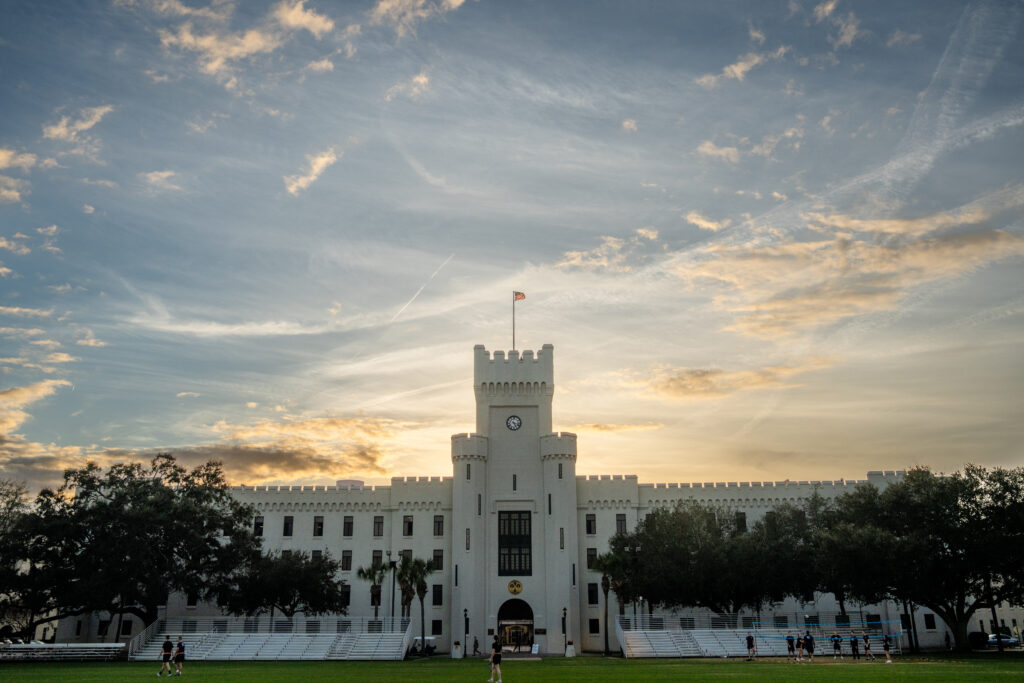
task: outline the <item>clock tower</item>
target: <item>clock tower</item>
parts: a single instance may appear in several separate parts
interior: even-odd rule
[[[493,355],[480,345],[474,348],[474,389],[477,410],[476,433],[452,436],[453,484],[453,624],[468,620],[466,633],[492,632],[510,644],[536,643],[540,652],[562,652],[564,640],[577,640],[579,550],[578,546],[575,472],[576,435],[552,432],[553,346],[547,343],[538,351],[495,351]]]

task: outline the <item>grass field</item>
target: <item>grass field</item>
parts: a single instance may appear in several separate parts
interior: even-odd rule
[[[834,662],[826,657],[811,664],[798,664],[777,660],[750,662],[739,660],[626,660],[613,658],[587,657],[536,661],[508,660],[503,665],[504,683],[571,681],[596,682],[705,680],[754,681],[760,683],[827,680],[831,683],[870,681],[917,681],[929,683],[947,681],[1024,681],[1024,656],[1010,655],[1002,658],[995,656],[957,657],[901,657],[892,665],[876,662]],[[387,683],[417,682],[482,683],[490,676],[484,660],[455,660],[437,658],[406,662],[187,662],[182,679],[223,682],[238,681],[375,681]],[[0,664],[0,681],[126,681],[153,680],[159,665],[155,663],[69,663]]]

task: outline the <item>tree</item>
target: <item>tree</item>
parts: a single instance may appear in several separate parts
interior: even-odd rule
[[[379,609],[381,601],[382,583],[386,577],[387,569],[381,564],[376,562],[371,565],[357,568],[357,578],[371,582],[370,592],[371,598],[371,604],[374,608],[374,619],[379,619]]]
[[[411,618],[411,607],[412,601],[415,596],[415,584],[412,575],[413,561],[410,555],[401,555],[396,571],[396,577],[401,593],[401,616],[404,618]]]
[[[411,583],[415,586],[421,609],[421,642],[424,652],[426,652],[425,627],[425,614],[424,601],[427,591],[427,584],[426,579],[434,570],[432,560],[425,560],[417,558],[412,560],[409,572],[409,578]]]
[[[20,600],[18,586],[21,569],[19,565],[23,543],[24,518],[27,510],[25,485],[10,480],[0,479],[0,622],[19,626],[25,615],[19,605]]]
[[[252,615],[269,611],[272,621],[275,609],[290,619],[298,612],[308,615],[318,615],[328,613],[347,613],[346,596],[343,590],[345,582],[336,578],[341,564],[326,554],[316,557],[298,551],[287,554],[261,555],[238,574],[232,590],[226,591],[220,596],[219,605],[229,613]]]
[[[597,556],[594,561],[593,567],[602,573],[601,586],[604,596],[604,653],[606,657],[610,652],[608,641],[608,598],[609,590],[613,590],[616,594],[619,605],[619,611],[620,615],[624,613],[624,603],[623,588],[625,584],[627,563],[625,556],[614,552],[608,552]]]
[[[29,633],[40,623],[94,611],[107,612],[111,618],[133,613],[149,624],[157,618],[157,606],[165,603],[169,591],[192,593],[203,599],[213,599],[230,576],[260,547],[249,528],[252,510],[233,499],[219,463],[210,462],[187,471],[168,454],[159,454],[147,466],[137,463],[114,464],[105,472],[94,464],[65,471],[63,484],[55,490],[44,489],[36,499],[32,513],[25,515],[19,558],[19,600],[24,611],[32,615],[26,627]]]

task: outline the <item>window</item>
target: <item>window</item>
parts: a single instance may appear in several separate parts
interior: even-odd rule
[[[563,463],[559,462],[557,466],[558,471],[557,475],[559,479],[563,479]]]
[[[289,550],[282,550],[281,553],[281,557],[283,558],[287,558],[291,557],[292,553],[292,550],[288,549]]]
[[[345,516],[343,519],[343,537],[352,537],[353,533],[353,516]]]
[[[552,495],[550,492],[547,497],[547,501],[548,513],[550,516],[552,513]]]
[[[482,515],[482,494],[478,494],[477,499],[477,512],[478,516]]]
[[[467,480],[471,480],[471,463],[466,463],[466,478]]]
[[[516,491],[517,489],[517,475],[513,473],[512,478],[512,491]]]
[[[586,548],[586,565],[588,569],[593,569],[597,556],[597,548]]]
[[[443,570],[444,561],[443,559],[444,553],[443,549],[435,549],[433,552],[432,564],[434,571],[439,571]]]
[[[383,562],[382,559],[382,550],[372,550],[372,557],[371,566],[381,566]]]
[[[316,549],[311,551],[311,559],[315,560],[322,559],[323,554],[323,550]]]
[[[343,550],[341,558],[341,569],[344,571],[351,571],[352,567],[352,550]]]
[[[108,632],[110,621],[108,620],[99,621],[97,629],[97,636],[106,636]],[[185,624],[183,622],[183,630],[185,630],[184,627]]]
[[[82,627],[82,620],[77,620],[76,623],[75,635],[79,636],[81,635]]]
[[[321,622],[318,620],[306,620],[305,625],[305,632],[308,634],[316,634],[320,633],[321,627]]]
[[[324,516],[314,516],[313,533],[313,537],[319,537],[323,536],[324,528]]]
[[[750,616],[742,616],[741,619],[741,627],[744,629],[754,629],[754,617]]]
[[[471,536],[470,528],[466,528],[465,537],[465,549],[469,552],[471,544],[470,542]]]
[[[443,631],[443,624],[442,620],[432,620],[431,625],[431,635],[436,636],[442,635]]]
[[[571,584],[574,588],[576,585],[576,563],[572,563],[572,582]]]
[[[350,605],[351,591],[351,586],[347,583],[341,585],[340,589],[341,607],[347,607]]]
[[[434,536],[444,536],[444,515],[434,515]]]
[[[600,634],[600,619],[592,618],[588,620],[589,632],[591,634]]]
[[[121,629],[121,636],[130,636],[132,632],[133,626],[132,620],[127,619],[122,622]]]
[[[805,626],[810,629],[815,629],[819,627],[820,623],[819,615],[815,614],[805,615]]]
[[[499,513],[498,523],[499,571],[499,576],[518,575],[532,575],[532,554],[531,512],[525,511],[504,511]]]
[[[623,534],[627,533],[626,520],[626,514],[616,514],[616,533]]]
[[[374,516],[373,521],[373,537],[383,537],[383,523],[384,519],[383,516]]]
[[[412,559],[412,549],[404,549],[399,551],[398,555],[400,559],[405,559],[411,561]]]
[[[774,626],[777,628],[787,628],[789,624],[788,620],[788,616],[776,615],[774,617]]]
[[[287,537],[291,537],[293,535],[294,517],[292,516],[285,516],[283,522],[283,536]]]
[[[198,593],[191,591],[186,594],[186,606],[193,608],[197,606],[198,602]]]
[[[596,514],[587,514],[585,518],[586,530],[586,534],[591,535],[596,534]]]
[[[253,530],[254,536],[259,537],[263,537],[264,527],[264,517],[262,515],[254,517],[254,525]]]
[[[458,569],[458,564],[454,565],[454,586],[458,587],[458,578],[459,574]]]
[[[695,617],[680,617],[679,622],[681,629],[687,630],[691,630],[695,629]]]
[[[924,620],[925,628],[928,630],[932,630],[936,629],[936,622],[934,614],[924,614]]]
[[[413,515],[404,515],[403,518],[403,536],[409,537],[413,535]]]
[[[565,540],[564,527],[560,527],[559,530],[560,546],[560,550],[565,550]]]
[[[844,615],[839,613],[835,618],[836,627],[842,629],[848,629],[850,626],[850,615],[848,614]]]
[[[588,602],[589,605],[595,605],[599,604],[599,588],[597,582],[592,582],[587,584],[587,588]]]
[[[735,514],[735,524],[737,533],[745,533],[747,529],[746,513],[742,511],[737,511]]]
[[[442,584],[432,584],[432,606],[442,606],[443,602],[443,588]]]

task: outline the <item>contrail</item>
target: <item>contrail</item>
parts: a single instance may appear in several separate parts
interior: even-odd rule
[[[433,273],[411,298],[408,302],[399,309],[393,317],[390,322],[394,322],[419,295],[424,289],[454,256],[454,251],[447,258]]]

